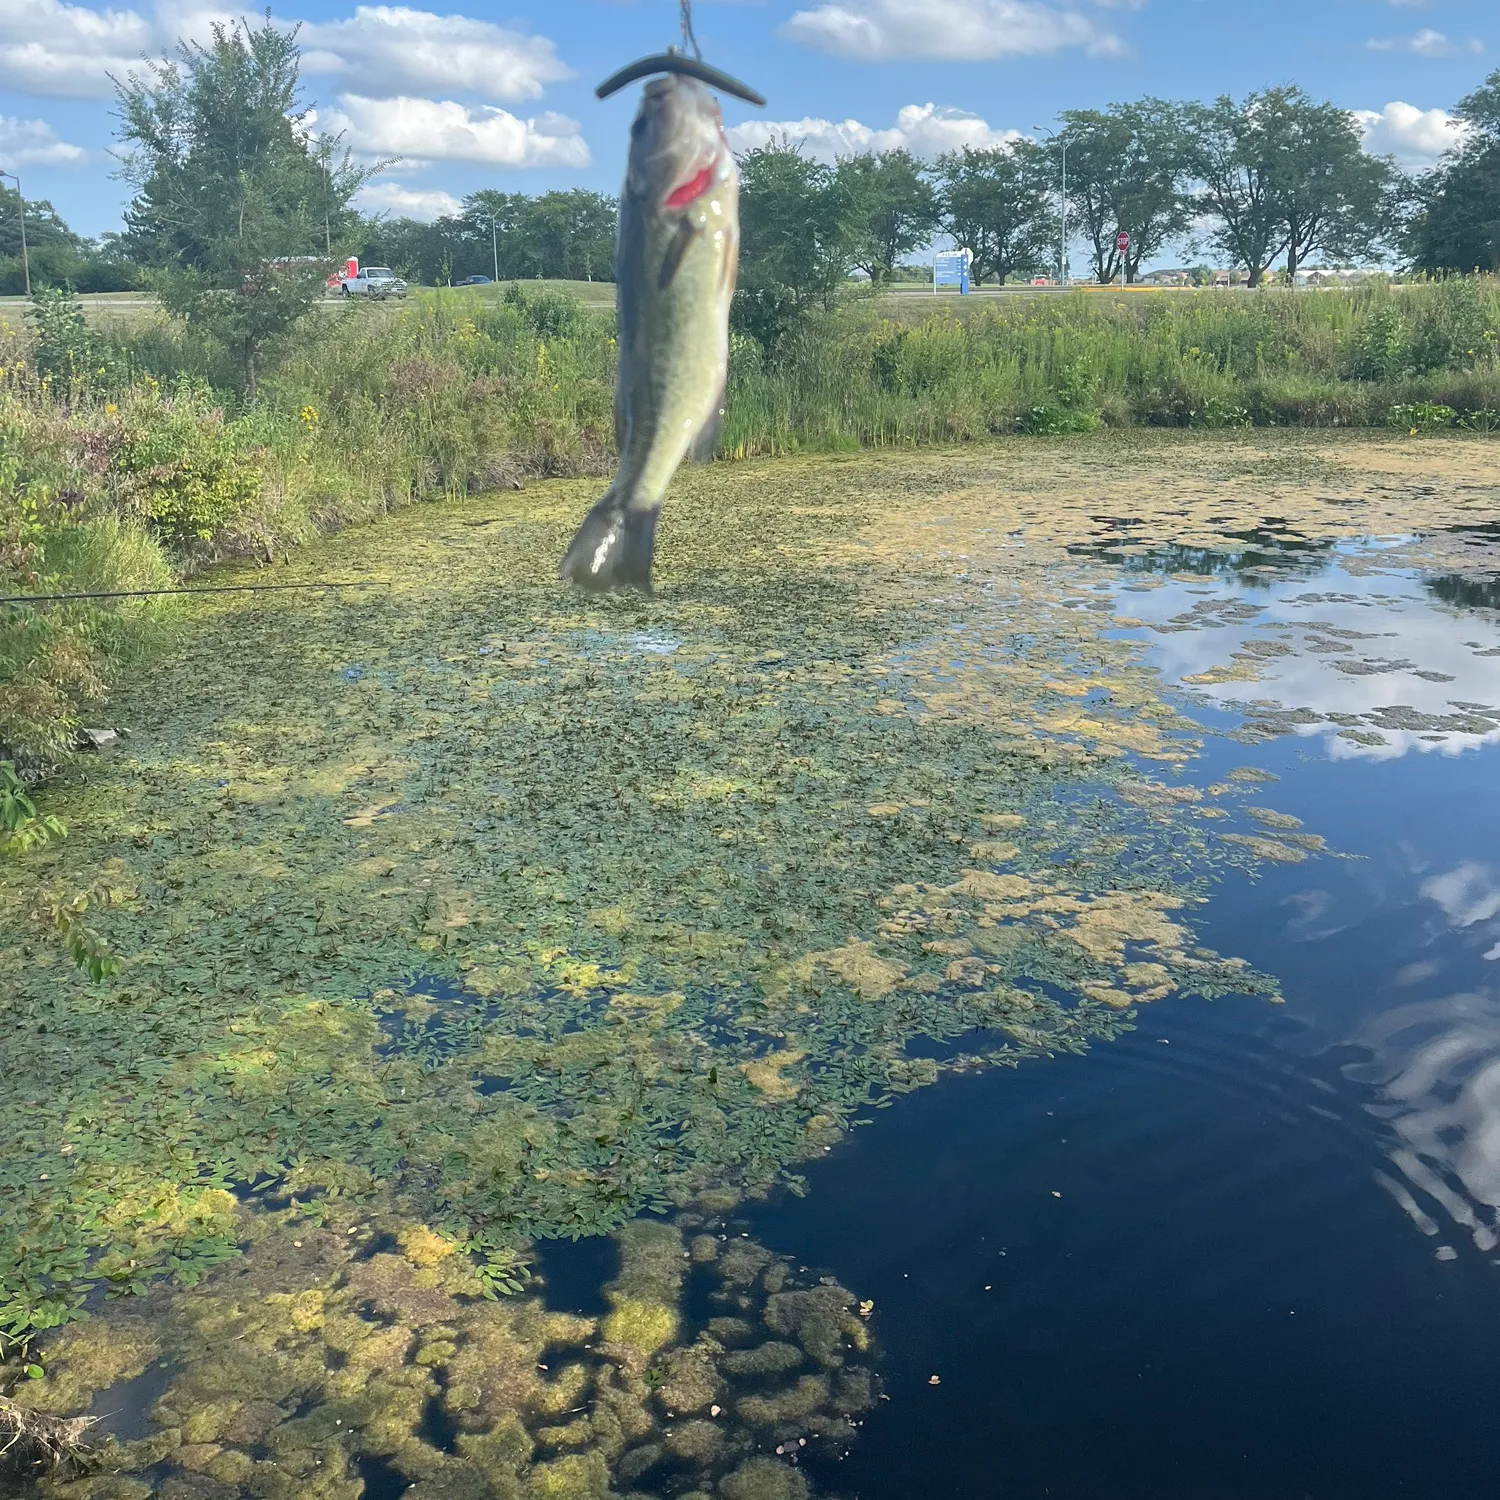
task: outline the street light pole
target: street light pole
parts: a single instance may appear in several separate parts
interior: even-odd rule
[[[27,297],[31,296],[31,285],[29,273],[29,259],[24,222],[25,204],[19,177],[13,173],[0,171],[0,178],[9,178],[16,183],[20,215],[20,238],[22,254],[25,291]]]
[[[1067,285],[1067,205],[1066,153],[1068,144],[1064,133],[1055,132],[1047,128],[1037,125],[1032,128],[1042,131],[1051,138],[1058,140],[1061,148],[1060,227],[1058,274],[1059,285]]]
[[[498,247],[496,222],[492,211],[489,215],[492,229],[492,251],[494,275],[494,281],[498,283],[499,279],[498,262]]]

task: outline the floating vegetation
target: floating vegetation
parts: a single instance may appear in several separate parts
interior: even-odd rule
[[[572,483],[420,511],[322,545],[280,572],[380,579],[386,591],[205,598],[169,656],[117,706],[133,735],[48,799],[72,832],[0,870],[0,1338],[47,1370],[9,1395],[56,1416],[169,1361],[152,1434],[119,1445],[108,1487],[67,1494],[145,1495],[166,1463],[205,1495],[354,1495],[387,1465],[431,1495],[475,1493],[458,1465],[512,1475],[497,1494],[690,1493],[711,1483],[728,1499],[803,1493],[785,1445],[845,1431],[860,1389],[838,1340],[859,1341],[851,1294],[775,1278],[770,1251],[745,1282],[710,1226],[744,1196],[801,1184],[797,1170],[875,1108],[953,1068],[1079,1051],[1130,1026],[1133,1007],[1176,993],[1276,992],[1273,980],[1197,945],[1191,915],[1218,869],[1314,855],[1321,842],[1261,807],[1252,832],[1221,832],[1237,798],[1265,799],[1255,774],[1200,790],[1187,775],[1202,736],[1117,628],[1113,580],[1066,549],[1110,532],[1096,495],[1107,482],[1143,544],[1227,545],[1275,511],[1307,536],[1355,534],[1403,500],[1392,477],[1353,478],[1369,445],[1324,443],[1305,475],[1264,443],[1221,444],[1015,451],[755,465],[688,476],[662,530],[658,599],[580,599],[550,576],[584,491]],[[619,1232],[623,1259],[599,1321],[551,1314],[526,1280],[536,1241]],[[33,913],[36,887],[108,890],[88,918],[108,964],[86,975]],[[719,1279],[715,1316],[693,1320],[681,1291],[696,1267]],[[1331,472],[1369,504],[1323,503]],[[711,1387],[730,1426],[690,1403]]]

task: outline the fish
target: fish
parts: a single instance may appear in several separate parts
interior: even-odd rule
[[[619,462],[613,481],[578,529],[561,564],[560,576],[593,591],[632,587],[649,593],[658,515],[670,481],[685,458],[711,459],[724,409],[729,349],[728,319],[739,262],[739,173],[724,134],[718,102],[706,86],[693,77],[671,72],[646,84],[634,124],[619,212],[616,252],[618,370],[615,397],[615,425]]]

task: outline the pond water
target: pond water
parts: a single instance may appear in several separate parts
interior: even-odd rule
[[[1318,829],[1341,857],[1227,877],[1198,920],[1207,941],[1279,976],[1286,1002],[1164,1000],[1118,1043],[1047,1067],[956,1078],[882,1116],[809,1172],[810,1194],[754,1214],[755,1231],[794,1255],[825,1261],[877,1303],[887,1393],[846,1458],[817,1467],[820,1482],[865,1500],[915,1495],[1316,1497],[1320,1500],[1492,1493],[1500,1452],[1493,1402],[1500,1366],[1500,755],[1496,730],[1468,721],[1500,702],[1500,618],[1466,606],[1417,570],[1384,566],[1387,547],[1349,543],[1307,563],[1122,593],[1129,615],[1195,629],[1163,634],[1150,659],[1172,681],[1204,674],[1256,636],[1290,644],[1254,683],[1198,687],[1192,711],[1216,730],[1243,723],[1223,702],[1253,695],[1259,715],[1307,710],[1295,733],[1254,746],[1211,739],[1192,772],[1204,784],[1246,761],[1274,775],[1276,808]],[[1370,662],[1382,671],[1336,674],[1333,665]]]
[[[1493,443],[1275,437],[1004,445],[981,452],[734,467],[688,477],[665,530],[658,600],[581,600],[549,575],[588,486],[420,511],[322,546],[299,566],[388,582],[353,599],[216,596],[176,653],[121,701],[132,737],[62,789],[71,835],[35,865],[51,891],[94,890],[88,918],[127,963],[113,985],[85,987],[56,946],[0,929],[0,983],[21,1021],[1,1036],[0,1313],[38,1326],[73,1302],[93,1315],[34,1339],[46,1376],[11,1388],[40,1412],[102,1416],[102,1471],[38,1480],[42,1500],[604,1500],[896,1500],[919,1495],[1357,1500],[1489,1494],[1500,1447],[1500,841],[1500,541]]]

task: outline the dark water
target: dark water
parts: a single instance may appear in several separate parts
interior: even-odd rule
[[[1120,593],[1122,611],[1168,626],[1153,654],[1173,678],[1201,672],[1253,637],[1290,646],[1261,680],[1204,687],[1192,711],[1217,730],[1267,712],[1313,710],[1298,732],[1253,745],[1212,739],[1190,778],[1205,787],[1235,766],[1256,765],[1280,777],[1251,800],[1295,816],[1342,854],[1229,879],[1200,918],[1205,941],[1278,976],[1287,1002],[1170,1000],[1144,1011],[1134,1035],[1086,1055],[952,1079],[904,1100],[809,1171],[810,1195],[760,1210],[753,1231],[783,1252],[825,1265],[875,1303],[887,1392],[848,1458],[813,1469],[820,1489],[865,1500],[937,1496],[1134,1500],[1370,1500],[1500,1495],[1500,730],[1481,711],[1500,702],[1500,627],[1482,588],[1456,589],[1408,568],[1370,575],[1371,553],[1356,551],[1283,570],[1257,555],[1254,572]],[[1204,628],[1169,628],[1186,613]]]

